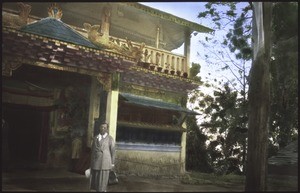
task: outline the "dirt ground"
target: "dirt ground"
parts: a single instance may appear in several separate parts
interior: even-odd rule
[[[123,176],[125,177],[120,177],[120,181],[118,185],[115,185],[109,186],[108,191],[125,192],[217,192],[230,192],[243,191],[244,186],[225,187],[213,185],[196,185],[182,184],[179,179],[158,179],[138,177],[134,176],[128,177]]]
[[[89,179],[83,175],[63,170],[48,169],[46,170],[15,170],[7,172],[2,172],[2,192],[37,192],[41,191],[52,192],[92,192],[89,188]],[[180,178],[162,178],[158,179],[146,177],[119,175],[119,183],[108,187],[108,192],[244,192],[244,183],[229,183],[222,185],[212,183],[208,184],[194,185],[181,183]],[[269,176],[274,182],[268,185],[268,191],[289,192],[294,191],[298,191],[298,176],[291,176],[286,180],[287,176],[275,177],[277,176]],[[280,182],[286,181],[291,182],[288,184],[282,183]]]
[[[60,192],[64,191],[73,192],[91,192],[89,189],[89,179],[82,175],[70,172],[57,170],[46,170],[44,171],[14,171],[3,173],[2,171],[2,191],[10,192],[27,191],[35,192],[38,191],[43,191]],[[108,192],[234,192],[243,191],[243,185],[238,185],[230,187],[224,187],[217,185],[194,185],[182,184],[179,179],[174,178],[174,179],[167,178],[157,179],[134,176],[124,176],[119,176],[119,183],[108,187]]]

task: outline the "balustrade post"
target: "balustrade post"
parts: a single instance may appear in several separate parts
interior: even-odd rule
[[[150,54],[151,54],[150,57],[150,63],[153,64],[154,62],[154,53],[151,49]]]
[[[170,62],[170,58],[169,54],[165,57],[167,57],[165,68],[169,70]]]
[[[180,71],[180,60],[178,56],[177,58],[177,60],[176,65],[177,63],[176,68],[176,72],[179,71]]]
[[[164,66],[165,60],[165,54],[162,53],[161,58],[161,67],[164,68],[165,64]]]

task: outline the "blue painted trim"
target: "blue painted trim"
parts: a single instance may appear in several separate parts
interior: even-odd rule
[[[137,143],[133,143],[117,142],[116,145],[116,149],[119,150],[134,150],[151,151],[168,152],[180,152],[181,150],[181,146],[176,145],[164,144],[166,145],[156,144],[151,144]]]

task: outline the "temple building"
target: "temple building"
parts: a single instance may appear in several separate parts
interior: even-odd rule
[[[95,125],[104,120],[109,123],[109,132],[116,141],[116,171],[122,173],[134,173],[140,175],[173,175],[185,172],[186,116],[194,116],[198,113],[186,108],[188,92],[198,87],[199,83],[189,78],[190,60],[190,37],[193,32],[208,33],[213,31],[206,27],[138,3],[126,2],[122,3],[116,2],[105,3],[87,2],[63,2],[54,4],[45,2],[7,3],[2,3],[2,118],[7,124],[7,133],[1,137],[6,139],[8,164],[16,168],[28,167],[37,168],[66,168],[81,172],[88,167],[88,157],[92,138],[95,134]],[[184,55],[176,54],[170,51],[178,48],[184,44]],[[72,160],[77,162],[72,166]]]

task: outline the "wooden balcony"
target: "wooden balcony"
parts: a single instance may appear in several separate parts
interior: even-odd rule
[[[173,53],[172,52],[145,45],[143,49],[143,56],[139,63],[136,64],[138,65],[147,69],[148,69],[173,75],[178,76],[184,77],[188,77],[189,68],[186,61],[187,61],[185,56]],[[126,46],[126,40],[117,38],[115,37],[110,37],[113,39],[117,39],[120,43],[120,45],[122,45]],[[141,43],[131,42],[133,46],[139,48],[141,45]]]

